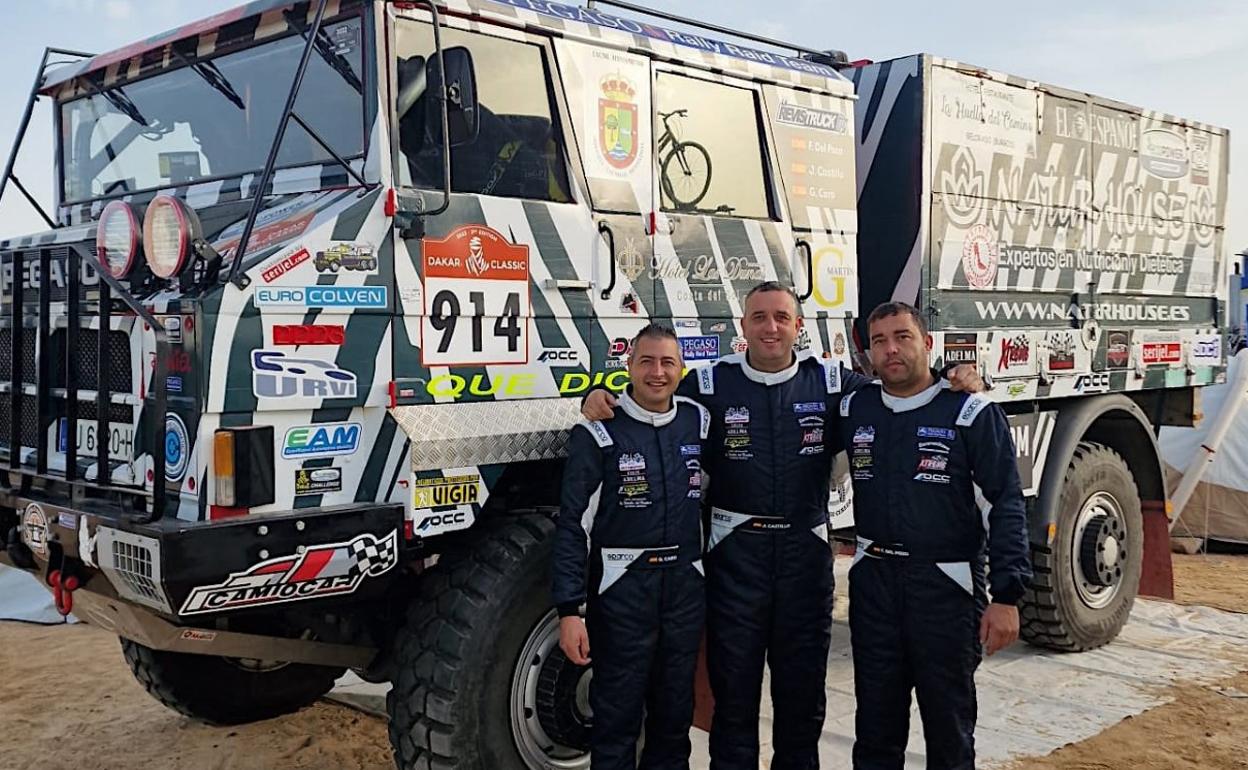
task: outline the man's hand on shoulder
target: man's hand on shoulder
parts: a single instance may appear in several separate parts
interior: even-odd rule
[[[950,384],[952,390],[956,391],[976,393],[986,391],[986,385],[976,366],[969,364],[960,364],[947,371],[946,377]]]
[[[582,405],[581,413],[587,420],[610,420],[615,416],[613,411],[617,404],[617,399],[605,389],[597,389],[590,392],[586,397]]]

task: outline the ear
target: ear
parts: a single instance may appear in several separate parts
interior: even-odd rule
[[[930,354],[933,348],[933,336],[929,333],[925,335],[925,347],[929,354]]]
[[[796,329],[801,330],[804,325],[804,316],[800,315],[796,315]]]

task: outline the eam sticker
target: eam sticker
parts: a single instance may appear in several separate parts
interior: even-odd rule
[[[423,239],[422,244],[422,262],[424,281],[424,311],[421,328],[422,365],[427,366],[522,364],[528,363],[528,321],[531,314],[528,246],[509,243],[504,236],[489,227],[472,225],[458,228],[442,239]]]

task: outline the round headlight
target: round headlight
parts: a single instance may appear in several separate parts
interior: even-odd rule
[[[96,246],[98,259],[114,278],[120,279],[127,275],[133,267],[138,254],[140,241],[140,228],[138,219],[131,205],[123,201],[116,200],[107,204],[102,211],[97,227]]]
[[[169,278],[178,274],[183,268],[190,253],[192,243],[201,236],[200,224],[195,212],[179,199],[168,195],[159,195],[152,200],[144,214],[143,229],[143,241],[147,262],[153,274],[160,278]]]

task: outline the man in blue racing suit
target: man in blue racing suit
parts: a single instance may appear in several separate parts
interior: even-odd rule
[[[1012,440],[1004,411],[981,395],[952,393],[928,367],[931,343],[924,319],[914,307],[886,302],[868,317],[871,361],[881,380],[842,399],[839,431],[850,456],[858,547],[850,573],[850,622],[857,704],[854,767],[858,770],[903,770],[913,689],[917,695],[927,749],[927,767],[936,770],[973,770],[976,700],[973,676],[983,651],[990,655],[1018,638],[1018,605],[1030,577],[1025,511]],[[985,580],[985,549],[992,569]]]
[[[774,708],[772,770],[805,770],[819,767],[818,744],[825,713],[825,684],[833,598],[832,547],[829,541],[827,509],[832,458],[842,449],[836,423],[841,395],[867,384],[867,379],[832,361],[792,351],[802,322],[798,300],[789,287],[771,281],[754,287],[745,297],[742,327],[749,351],[690,371],[677,393],[695,399],[711,412],[711,428],[703,465],[710,473],[707,596],[708,668],[715,706],[710,742],[711,770],[757,770],[759,754],[759,713],[764,662],[770,667]],[[582,412],[592,419],[610,418],[611,397],[603,390],[589,394]],[[983,384],[972,366],[963,365],[949,375],[958,387],[980,388]]]
[[[702,560],[701,500],[703,492],[702,449],[710,421],[708,411],[691,400],[673,396],[682,372],[681,348],[671,328],[650,324],[636,336],[629,361],[630,391],[622,396],[614,419],[608,422],[581,422],[572,430],[555,544],[553,596],[560,618],[560,646],[573,664],[589,665],[592,645],[593,677],[589,692],[592,711],[591,759],[594,770],[633,770],[644,712],[645,740],[640,766],[646,770],[688,770],[695,669],[706,609]],[[587,603],[588,629],[578,612]]]

